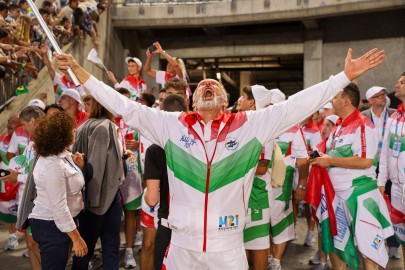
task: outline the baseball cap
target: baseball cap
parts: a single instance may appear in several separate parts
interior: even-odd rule
[[[79,104],[84,106],[84,105],[81,99],[80,95],[78,91],[74,89],[67,89],[63,91],[60,97],[60,98],[64,96],[68,96],[76,100]]]
[[[273,89],[269,90],[263,86],[261,85],[253,85],[252,88],[252,93],[255,100],[256,111],[267,107],[271,104],[275,104],[281,102],[285,100],[285,95],[278,89]]]
[[[43,110],[44,110],[46,106],[45,105],[40,99],[33,99],[29,101],[27,106],[36,106],[42,109]]]
[[[387,93],[387,89],[383,87],[378,86],[374,86],[370,88],[369,88],[366,93],[366,99],[368,100],[376,94],[383,90],[385,90]]]
[[[138,68],[142,68],[142,62],[140,61],[141,60],[135,57],[127,57],[125,60],[126,63],[128,64],[129,61],[133,61],[140,67]]]
[[[272,96],[272,103],[274,104],[282,102],[286,100],[285,94],[280,90],[276,88],[275,89],[271,89],[270,91]]]
[[[323,107],[323,109],[333,109],[332,103],[330,102],[326,103]]]
[[[325,120],[329,120],[330,121],[336,125],[336,123],[339,118],[337,115],[330,115],[326,117],[325,116]]]

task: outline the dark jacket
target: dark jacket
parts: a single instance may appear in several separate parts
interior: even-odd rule
[[[76,135],[75,143],[73,147],[73,154],[77,151],[85,154],[85,167],[83,171],[86,183],[84,200],[85,204],[85,209],[97,215],[103,215],[109,208],[116,195],[122,180],[123,172],[123,167],[122,158],[120,150],[121,145],[117,142],[117,133],[115,124],[107,119],[89,119],[77,130]]]

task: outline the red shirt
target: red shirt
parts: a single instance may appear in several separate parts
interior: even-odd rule
[[[77,128],[83,124],[88,118],[89,117],[88,113],[81,111],[78,110],[75,115],[76,122],[76,126]]]

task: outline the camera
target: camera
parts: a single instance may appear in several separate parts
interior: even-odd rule
[[[320,157],[320,155],[318,151],[316,150],[314,150],[309,153],[309,157],[312,159]]]
[[[152,53],[156,51],[157,50],[156,46],[152,45],[148,47],[149,52]]]

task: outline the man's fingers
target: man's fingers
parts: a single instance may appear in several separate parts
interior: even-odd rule
[[[361,57],[363,57],[367,58],[367,59],[371,56],[376,52],[379,50],[376,48],[375,48],[371,50],[366,53]]]
[[[349,47],[348,52],[346,57],[346,61],[351,61],[352,57],[352,49],[350,48]]]

